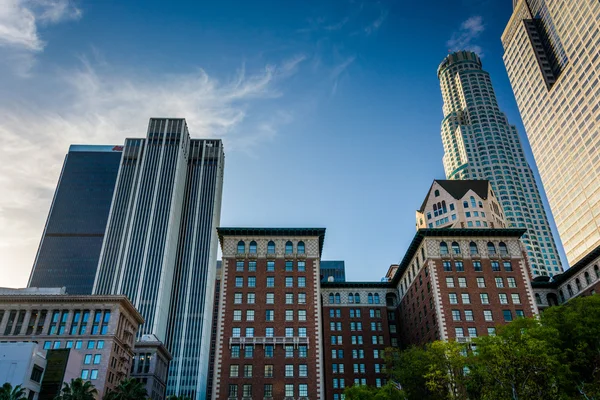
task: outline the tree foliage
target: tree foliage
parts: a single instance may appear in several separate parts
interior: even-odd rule
[[[25,390],[19,385],[12,387],[11,383],[5,382],[0,389],[0,400],[25,400],[26,398],[25,394]]]
[[[90,381],[84,381],[80,378],[70,380],[70,384],[65,382],[63,387],[61,391],[55,398],[55,400],[95,400],[95,396],[98,392]]]
[[[565,305],[549,308],[537,319],[520,318],[508,324],[497,328],[497,335],[475,338],[468,344],[453,342],[434,342],[421,347],[412,347],[402,351],[395,349],[386,349],[386,364],[389,377],[401,383],[407,399],[455,400],[460,399],[481,400],[502,400],[573,399],[600,400],[600,295],[573,299]]]
[[[147,391],[144,385],[136,379],[132,378],[123,379],[115,389],[110,391],[104,396],[104,400],[139,400],[146,399],[148,395]]]
[[[372,387],[361,385],[354,385],[346,388],[344,392],[346,400],[406,400],[406,396],[404,392],[400,390],[392,383],[388,383],[388,384],[379,388]]]

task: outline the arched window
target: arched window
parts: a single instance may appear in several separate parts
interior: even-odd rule
[[[303,241],[299,241],[297,247],[297,253],[300,254],[304,254],[305,252],[305,243]]]
[[[547,302],[549,306],[555,306],[559,304],[555,294],[551,293],[548,293],[547,296]]]
[[[582,290],[582,287],[579,279],[577,277],[575,281],[576,285],[577,291],[578,292]]]
[[[275,243],[273,241],[269,241],[268,243],[267,250],[267,254],[275,254]]]
[[[441,242],[440,245],[440,254],[443,255],[448,255],[448,247],[446,243],[447,242]]]
[[[360,304],[361,300],[360,299],[360,295],[359,293],[355,293],[354,296],[354,301],[356,304]]]
[[[567,285],[567,290],[569,297],[572,297],[574,294],[572,288],[570,284]]]
[[[452,242],[452,250],[453,254],[457,255],[461,254],[461,252],[459,244],[456,242]]]
[[[565,302],[565,298],[564,294],[562,290],[559,290],[559,299],[561,304]]]
[[[472,196],[470,196],[470,200],[471,206],[472,208],[476,208],[477,205],[476,202],[475,198]]]
[[[368,293],[368,304],[373,304],[373,295],[372,293]]]
[[[507,246],[504,242],[500,242],[499,245],[499,250],[501,255],[506,256],[508,255],[508,251]]]
[[[287,241],[285,245],[285,254],[292,254],[293,250],[293,245],[291,241]]]
[[[588,272],[586,271],[584,274],[584,275],[587,285],[591,284],[592,282],[591,278]]]
[[[434,216],[437,217],[438,215],[438,211],[437,204],[434,204],[433,206]]]
[[[374,296],[374,303],[376,304],[380,304],[380,298],[378,293],[375,293]]]
[[[594,265],[594,269],[596,277],[596,279],[600,279],[600,270],[598,266],[599,265]]]
[[[474,242],[470,242],[470,246],[469,244],[470,250],[470,254],[473,255],[477,255],[478,253],[478,248],[476,243]]]
[[[488,242],[487,247],[488,247],[488,251],[489,255],[496,255],[496,250],[495,246],[492,242]]]
[[[540,293],[535,293],[535,299],[537,304],[542,304],[541,298],[539,294]]]
[[[435,190],[434,192],[434,196],[437,197],[439,197],[440,193],[439,190]]]
[[[329,304],[334,304],[335,302],[334,298],[334,294],[332,293],[330,293],[329,296]]]
[[[249,247],[249,253],[252,254],[256,254],[257,252],[257,243],[255,241],[251,241]]]
[[[469,207],[469,203],[466,201],[463,202],[463,207],[466,208],[468,208]]]
[[[442,209],[443,213],[446,213],[447,212],[447,208],[446,203],[445,201],[442,201]]]
[[[237,253],[245,253],[245,245],[244,241],[239,241],[237,247]]]
[[[341,302],[341,297],[339,293],[336,293],[335,296],[335,304],[340,304]]]
[[[348,296],[348,303],[353,304],[354,302],[354,295],[353,293],[349,293]]]
[[[483,208],[483,204],[480,200],[478,203],[479,208]]]

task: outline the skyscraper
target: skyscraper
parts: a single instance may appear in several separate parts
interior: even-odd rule
[[[525,158],[524,152],[516,128],[509,123],[505,115],[499,108],[489,74],[483,70],[480,58],[475,53],[464,51],[449,54],[439,66],[438,71],[443,100],[442,138],[444,149],[443,163],[447,179],[488,179],[503,208],[505,217],[510,227],[526,228],[527,232],[522,238],[526,248],[533,275],[552,275],[563,272],[555,243],[532,171]]]
[[[66,287],[68,293],[73,295],[82,294],[91,294],[108,217],[121,157],[121,146],[92,146],[72,145],[66,156],[28,284],[28,287]]]
[[[513,14],[502,36],[504,51],[504,60],[526,130],[569,262],[572,266],[600,244],[600,114],[600,33],[600,3],[595,0],[562,1],[556,0],[513,0]]]
[[[216,228],[219,224],[224,160],[221,140],[190,140],[185,119],[152,119],[150,121],[146,139],[126,139],[94,288],[94,294],[126,294],[146,320],[137,335],[153,334],[166,344],[173,357],[170,368],[167,386],[168,394],[175,393],[197,399],[205,399],[216,267],[217,245]]]

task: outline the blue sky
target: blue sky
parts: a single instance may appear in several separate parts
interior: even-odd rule
[[[466,48],[479,52],[493,80],[500,103],[509,118],[524,133],[503,64],[500,36],[513,8],[510,1],[468,0],[414,2],[341,0],[329,1],[139,1],[3,0],[0,9],[0,154],[0,187],[4,193],[0,200],[0,286],[25,286],[63,160],[70,143],[121,144],[125,137],[143,137],[149,116],[186,117],[192,137],[221,137],[226,143],[226,168],[221,224],[225,226],[314,226],[327,228],[323,259],[345,259],[349,280],[379,280],[391,264],[399,261],[415,233],[415,209],[420,205],[433,178],[444,178],[440,133],[441,97],[435,69],[450,50]]]

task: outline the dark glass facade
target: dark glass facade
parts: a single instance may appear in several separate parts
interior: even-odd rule
[[[91,294],[93,286],[121,157],[121,146],[72,146],[66,156],[61,174],[29,281],[28,287],[66,287],[68,294]]]
[[[321,282],[328,282],[330,277],[333,277],[333,282],[346,282],[345,273],[345,261],[320,261],[320,270]]]

